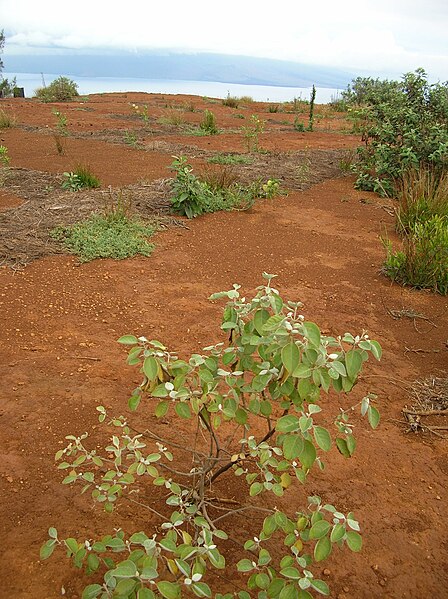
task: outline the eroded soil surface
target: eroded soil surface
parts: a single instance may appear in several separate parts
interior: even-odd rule
[[[330,334],[367,332],[383,346],[383,361],[368,364],[352,398],[324,398],[323,407],[334,416],[341,400],[346,407],[369,391],[376,393],[382,421],[374,433],[354,415],[359,448],[350,461],[331,451],[325,472],[310,474],[308,488],[291,488],[277,505],[302,507],[308,494],[318,494],[344,511],[354,510],[361,523],[365,543],[360,554],[335,551],[320,571],[337,599],[423,599],[448,597],[447,441],[441,436],[406,431],[401,410],[410,400],[410,387],[417,378],[448,376],[448,298],[396,286],[380,274],[383,252],[380,237],[386,231],[396,243],[391,204],[372,194],[355,191],[352,178],[343,175],[338,166],[359,143],[342,116],[327,112],[317,119],[314,133],[295,132],[293,113],[271,113],[266,104],[245,104],[235,109],[197,97],[110,93],[55,107],[69,117],[64,156],[58,155],[53,137],[55,122],[51,106],[28,100],[2,100],[0,108],[16,116],[17,126],[0,132],[1,143],[8,147],[12,165],[0,191],[0,220],[2,263],[0,271],[0,417],[0,530],[2,577],[0,596],[17,599],[78,598],[89,580],[60,554],[42,563],[38,553],[49,526],[56,526],[61,537],[95,538],[119,525],[132,532],[157,525],[134,505],[123,502],[112,517],[95,508],[89,498],[60,483],[64,475],[55,468],[54,453],[64,445],[66,434],[99,434],[96,407],[101,404],[118,414],[125,411],[128,394],[139,381],[138,374],[125,364],[125,351],[115,340],[126,332],[159,339],[183,357],[223,338],[219,326],[222,306],[206,299],[212,292],[229,289],[235,281],[243,285],[247,297],[260,284],[262,271],[278,274],[276,285],[285,298],[304,302],[304,315]],[[257,202],[249,212],[216,213],[190,221],[170,218],[168,176],[172,155],[186,154],[196,169],[207,168],[207,159],[219,152],[247,152],[240,126],[247,126],[252,113],[267,121],[259,145],[269,152],[255,155],[253,164],[235,167],[239,177],[248,181],[259,176],[278,178],[289,195]],[[102,207],[109,188],[135,194],[135,208],[141,216],[166,218],[164,228],[154,238],[156,249],[151,257],[123,261],[99,260],[82,265],[49,240],[48,233],[56,224],[68,224]],[[61,175],[82,161],[103,181],[101,190],[76,194],[60,190]],[[223,132],[216,136],[195,136],[184,127],[198,125],[206,108],[213,111]],[[141,411],[136,417],[162,436],[188,434],[179,423],[161,422]],[[219,492],[237,500],[240,490],[229,473]],[[241,516],[232,521],[235,537],[245,533],[250,523]],[[130,104],[148,105],[149,121],[144,124]],[[225,550],[228,557],[238,557],[238,548],[230,543]],[[184,128],[170,124],[176,115],[182,118]]]

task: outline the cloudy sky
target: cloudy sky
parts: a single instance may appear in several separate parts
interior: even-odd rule
[[[339,67],[364,74],[370,72],[392,77],[422,66],[433,80],[448,81],[448,0],[322,0],[314,1],[287,0],[279,1],[227,0],[218,3],[211,0],[129,0],[78,0],[68,3],[50,0],[0,0],[0,26],[7,36],[4,56],[51,51],[112,49],[138,51],[162,48],[196,52],[212,52],[284,59],[310,64]]]

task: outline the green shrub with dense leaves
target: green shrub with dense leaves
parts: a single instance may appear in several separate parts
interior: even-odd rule
[[[418,69],[413,73],[406,73],[400,82],[357,78],[344,94],[344,99],[350,103],[351,115],[354,120],[356,129],[361,133],[364,145],[358,149],[359,159],[356,164],[357,188],[376,192],[383,196],[396,196],[398,184],[403,174],[410,169],[428,167],[440,173],[448,168],[448,83],[429,84],[424,69]]]
[[[47,86],[35,90],[35,97],[44,102],[65,102],[73,100],[79,96],[78,89],[78,84],[66,77],[60,76]]]

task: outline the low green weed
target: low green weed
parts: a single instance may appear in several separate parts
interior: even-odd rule
[[[8,149],[5,145],[0,145],[0,163],[4,166],[8,166],[10,162],[10,158],[8,154]]]
[[[10,115],[2,109],[0,111],[0,129],[13,128],[16,124],[16,119],[15,117]]]
[[[260,152],[259,139],[259,135],[264,132],[265,121],[261,119],[256,115],[251,115],[250,124],[241,128],[248,152]]]
[[[208,162],[214,164],[228,165],[239,164],[252,164],[254,159],[250,156],[245,155],[241,154],[218,154],[208,159]]]
[[[186,157],[174,157],[171,169],[177,174],[172,182],[173,196],[171,201],[173,210],[177,213],[188,218],[193,218],[202,214],[219,211],[244,210],[251,208],[257,198],[273,197],[279,193],[278,188],[275,184],[276,180],[266,183],[267,187],[263,190],[263,181],[258,181],[246,187],[239,184],[231,172],[224,170],[217,173],[209,172],[201,179],[194,174],[192,168],[188,163]]]
[[[87,262],[99,258],[109,258],[120,260],[138,255],[149,256],[154,249],[154,245],[148,242],[148,238],[152,236],[156,229],[152,225],[144,224],[134,219],[118,214],[108,215],[94,214],[89,218],[70,227],[59,227],[52,232],[51,236],[60,241],[69,252],[78,256],[81,262]]]

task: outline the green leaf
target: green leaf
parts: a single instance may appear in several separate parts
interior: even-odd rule
[[[259,482],[255,482],[251,484],[250,488],[249,493],[251,497],[258,495],[263,489],[263,485]]]
[[[331,527],[330,523],[325,520],[320,520],[314,523],[309,532],[309,539],[320,539],[326,535],[329,531]]]
[[[303,438],[298,434],[289,434],[284,436],[283,443],[283,453],[284,457],[288,460],[293,460],[299,457],[303,450],[304,444]]]
[[[311,582],[311,586],[321,594],[327,596],[331,593],[328,586],[324,581],[316,579],[312,579]]]
[[[299,456],[301,463],[306,469],[310,469],[314,463],[317,457],[316,450],[313,444],[309,441],[305,439],[303,449]]]
[[[336,441],[336,445],[339,451],[343,456],[347,458],[351,457],[351,454],[349,450],[346,442],[345,439],[341,438],[337,438]]]
[[[137,408],[141,400],[141,395],[139,394],[137,395],[133,395],[129,398],[128,402],[128,406],[131,411],[135,411]]]
[[[296,378],[302,379],[306,379],[310,377],[312,373],[311,368],[307,365],[303,364],[299,364],[296,368],[292,374]],[[302,393],[300,393],[300,389],[299,388],[299,392],[302,398]]]
[[[381,359],[382,355],[382,350],[381,346],[377,341],[373,340],[370,341],[371,347],[371,351],[374,356],[378,361]]]
[[[82,595],[82,599],[94,599],[104,590],[102,586],[98,584],[91,584],[93,585],[88,585],[83,591]]]
[[[264,548],[262,548],[259,553],[258,560],[258,565],[261,566],[267,565],[271,560],[271,556],[268,550]]]
[[[127,335],[123,336],[118,339],[118,343],[126,345],[133,345],[138,343],[138,339],[135,336],[131,335]]]
[[[345,358],[345,362],[348,378],[353,382],[356,378],[360,371],[362,367],[362,356],[360,350],[349,350],[346,354]]]
[[[340,523],[336,523],[338,524],[335,524],[331,533],[330,538],[331,542],[334,543],[339,541],[345,536],[345,532],[346,530],[344,524]]]
[[[255,580],[255,584],[261,589],[267,589],[270,583],[270,579],[268,575],[264,573],[260,573],[256,575]]]
[[[237,564],[237,570],[240,572],[248,572],[253,570],[254,566],[252,562],[248,559],[241,559]]]
[[[337,360],[333,360],[335,361],[330,362],[331,366],[331,368],[335,370],[339,375],[343,376],[347,376],[347,372],[345,367],[343,363]]]
[[[357,532],[353,531],[347,531],[346,534],[346,540],[347,544],[352,551],[354,552],[358,552],[361,550],[362,546],[362,539],[361,535]]]
[[[322,561],[326,559],[330,554],[332,550],[332,544],[330,540],[327,536],[323,536],[325,537],[320,538],[316,544],[314,550],[314,557],[317,562]]]
[[[373,406],[369,406],[367,413],[369,423],[372,428],[372,429],[376,429],[380,421],[380,415],[378,410]]]
[[[276,430],[283,433],[294,432],[299,429],[299,419],[297,416],[290,414],[280,417],[276,424]]]
[[[57,532],[56,528],[52,527],[51,526],[48,530],[48,534],[50,538],[55,539],[57,539]]]
[[[201,597],[211,597],[211,590],[209,586],[205,583],[203,582],[196,582],[191,585],[191,587],[196,596]]]
[[[182,418],[187,419],[191,418],[191,411],[189,403],[183,402],[179,402],[175,404],[175,410],[178,415]]]
[[[300,579],[302,575],[297,568],[293,567],[285,567],[287,568],[283,568],[280,572],[284,577],[298,580],[299,579]]]
[[[158,364],[156,360],[153,356],[149,356],[144,359],[143,365],[143,371],[147,378],[151,381],[155,381],[157,377],[158,369]]]
[[[268,537],[269,537],[276,531],[277,527],[276,519],[274,514],[267,516],[264,520],[262,529],[267,538]]]
[[[164,416],[167,412],[169,407],[169,402],[167,401],[160,401],[157,405],[155,409],[155,416],[159,418]]]
[[[263,333],[268,332],[268,333],[274,331],[279,328],[280,324],[285,320],[285,316],[284,316],[280,314],[276,314],[272,316],[264,323],[264,324],[262,329]]]
[[[180,588],[179,584],[172,583],[168,581],[162,581],[157,583],[157,588],[161,595],[167,599],[178,599],[180,596]]]
[[[327,429],[319,426],[314,426],[313,431],[314,437],[318,446],[325,451],[329,451],[331,447],[331,437]]]
[[[55,545],[56,541],[52,539],[50,539],[43,544],[40,549],[40,559],[43,560],[48,559],[52,554],[55,548]]]
[[[321,333],[319,327],[315,323],[311,322],[303,322],[302,327],[303,325],[304,335],[308,340],[311,345],[317,348],[320,344],[321,340]]]
[[[298,597],[298,591],[295,584],[286,584],[281,591],[279,595],[279,599],[297,599]]]
[[[137,583],[137,581],[130,579],[121,579],[118,583],[114,591],[114,595],[118,598],[126,599],[130,599],[131,595],[133,592]]]
[[[281,359],[284,366],[287,371],[291,374],[296,368],[300,362],[300,352],[297,346],[294,342],[292,342],[282,348],[281,355]]]
[[[255,314],[253,320],[255,329],[261,337],[263,334],[263,326],[267,321],[269,318],[269,313],[267,310],[263,309],[259,309]]]
[[[112,575],[117,578],[130,578],[135,576],[137,572],[137,568],[135,563],[130,560],[126,560],[119,563],[116,568],[112,571]]]
[[[137,593],[137,599],[155,599],[155,595],[154,595],[153,591],[150,590],[146,588],[141,588],[143,589],[139,589]]]

